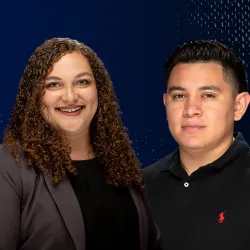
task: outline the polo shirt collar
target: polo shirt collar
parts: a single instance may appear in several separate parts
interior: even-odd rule
[[[216,170],[219,170],[226,166],[232,161],[236,158],[242,153],[249,151],[249,146],[241,133],[234,133],[233,136],[235,139],[231,145],[225,153],[219,158],[213,162],[201,167],[210,167]],[[173,154],[172,156],[171,165],[168,169],[170,171],[179,175],[184,175],[183,170],[186,174],[185,170],[181,167],[179,154],[179,150],[177,149]]]

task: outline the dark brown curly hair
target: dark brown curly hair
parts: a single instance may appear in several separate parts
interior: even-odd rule
[[[90,125],[91,139],[95,156],[101,161],[106,171],[106,179],[108,184],[116,186],[128,186],[133,184],[140,185],[142,181],[140,163],[133,150],[125,128],[122,123],[119,108],[109,75],[104,65],[94,51],[84,44],[69,38],[53,38],[46,41],[36,49],[29,59],[20,82],[19,88],[9,122],[7,125],[3,140],[3,144],[10,148],[17,161],[19,159],[21,150],[24,152],[24,156],[28,166],[36,168],[42,172],[46,172],[51,174],[53,184],[57,184],[63,179],[67,172],[75,173],[70,156],[71,150],[67,139],[56,131],[51,125],[46,122],[41,113],[41,96],[44,92],[44,82],[46,77],[52,70],[54,63],[58,61],[63,55],[76,51],[82,53],[87,59],[93,72],[97,87],[98,97],[98,109]]]

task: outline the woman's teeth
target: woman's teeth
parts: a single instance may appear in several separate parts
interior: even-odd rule
[[[69,109],[57,108],[61,111],[64,112],[68,112],[69,113],[77,111],[83,108],[81,107],[83,106],[78,106],[80,107],[71,108],[73,109]]]

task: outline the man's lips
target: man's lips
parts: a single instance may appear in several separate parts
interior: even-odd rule
[[[194,132],[199,131],[207,126],[196,124],[185,124],[181,126],[183,130],[184,130],[188,132]]]

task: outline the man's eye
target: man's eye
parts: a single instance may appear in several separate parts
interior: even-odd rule
[[[203,97],[207,98],[211,99],[209,98],[214,98],[215,96],[213,94],[207,93],[208,94],[204,94]]]
[[[173,94],[173,99],[180,99],[186,97],[182,94],[175,94],[174,96]]]

